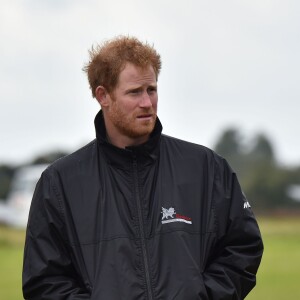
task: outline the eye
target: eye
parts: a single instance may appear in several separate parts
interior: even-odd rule
[[[148,94],[154,93],[157,92],[157,87],[149,87],[147,90]]]
[[[139,89],[132,89],[134,90],[130,90],[129,93],[129,94],[136,95],[140,93],[142,91]]]

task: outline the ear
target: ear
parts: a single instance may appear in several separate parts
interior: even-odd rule
[[[101,106],[102,107],[108,106],[109,102],[109,95],[106,89],[102,86],[98,86],[95,91],[95,98],[96,98],[98,102]]]

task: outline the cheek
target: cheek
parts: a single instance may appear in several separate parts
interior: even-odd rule
[[[157,96],[152,99],[151,99],[153,110],[154,108],[156,112],[157,109],[158,97]]]
[[[129,114],[135,110],[136,106],[136,105],[133,101],[129,101],[132,99],[123,99],[125,100],[120,103],[119,104],[119,109],[124,112],[124,113]]]

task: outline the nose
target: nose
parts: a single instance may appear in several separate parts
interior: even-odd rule
[[[140,107],[144,107],[145,108],[150,107],[152,106],[152,102],[150,97],[148,93],[146,91],[144,94],[143,92],[142,98],[140,102]]]

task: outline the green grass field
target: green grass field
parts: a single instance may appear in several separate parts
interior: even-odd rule
[[[21,291],[21,281],[22,263],[23,255],[24,235],[24,231],[16,230],[4,227],[0,227],[0,299],[15,300],[19,300],[23,299]]]
[[[284,299],[295,300],[300,299],[300,287],[299,283],[300,275],[300,217],[296,218],[288,219],[270,219],[264,218],[258,220],[261,230],[264,242],[265,250],[261,265],[257,277],[257,287],[248,295],[247,300],[275,300]]]
[[[299,283],[300,275],[300,217],[291,219],[285,218],[276,219],[272,218],[258,218],[264,241],[265,249],[263,260],[257,276],[257,285],[247,298],[247,300],[280,300],[284,299],[295,300],[300,299],[300,287]],[[24,232],[3,227],[0,227],[0,299],[15,300],[19,300],[23,299],[21,291],[21,276],[24,236]]]

